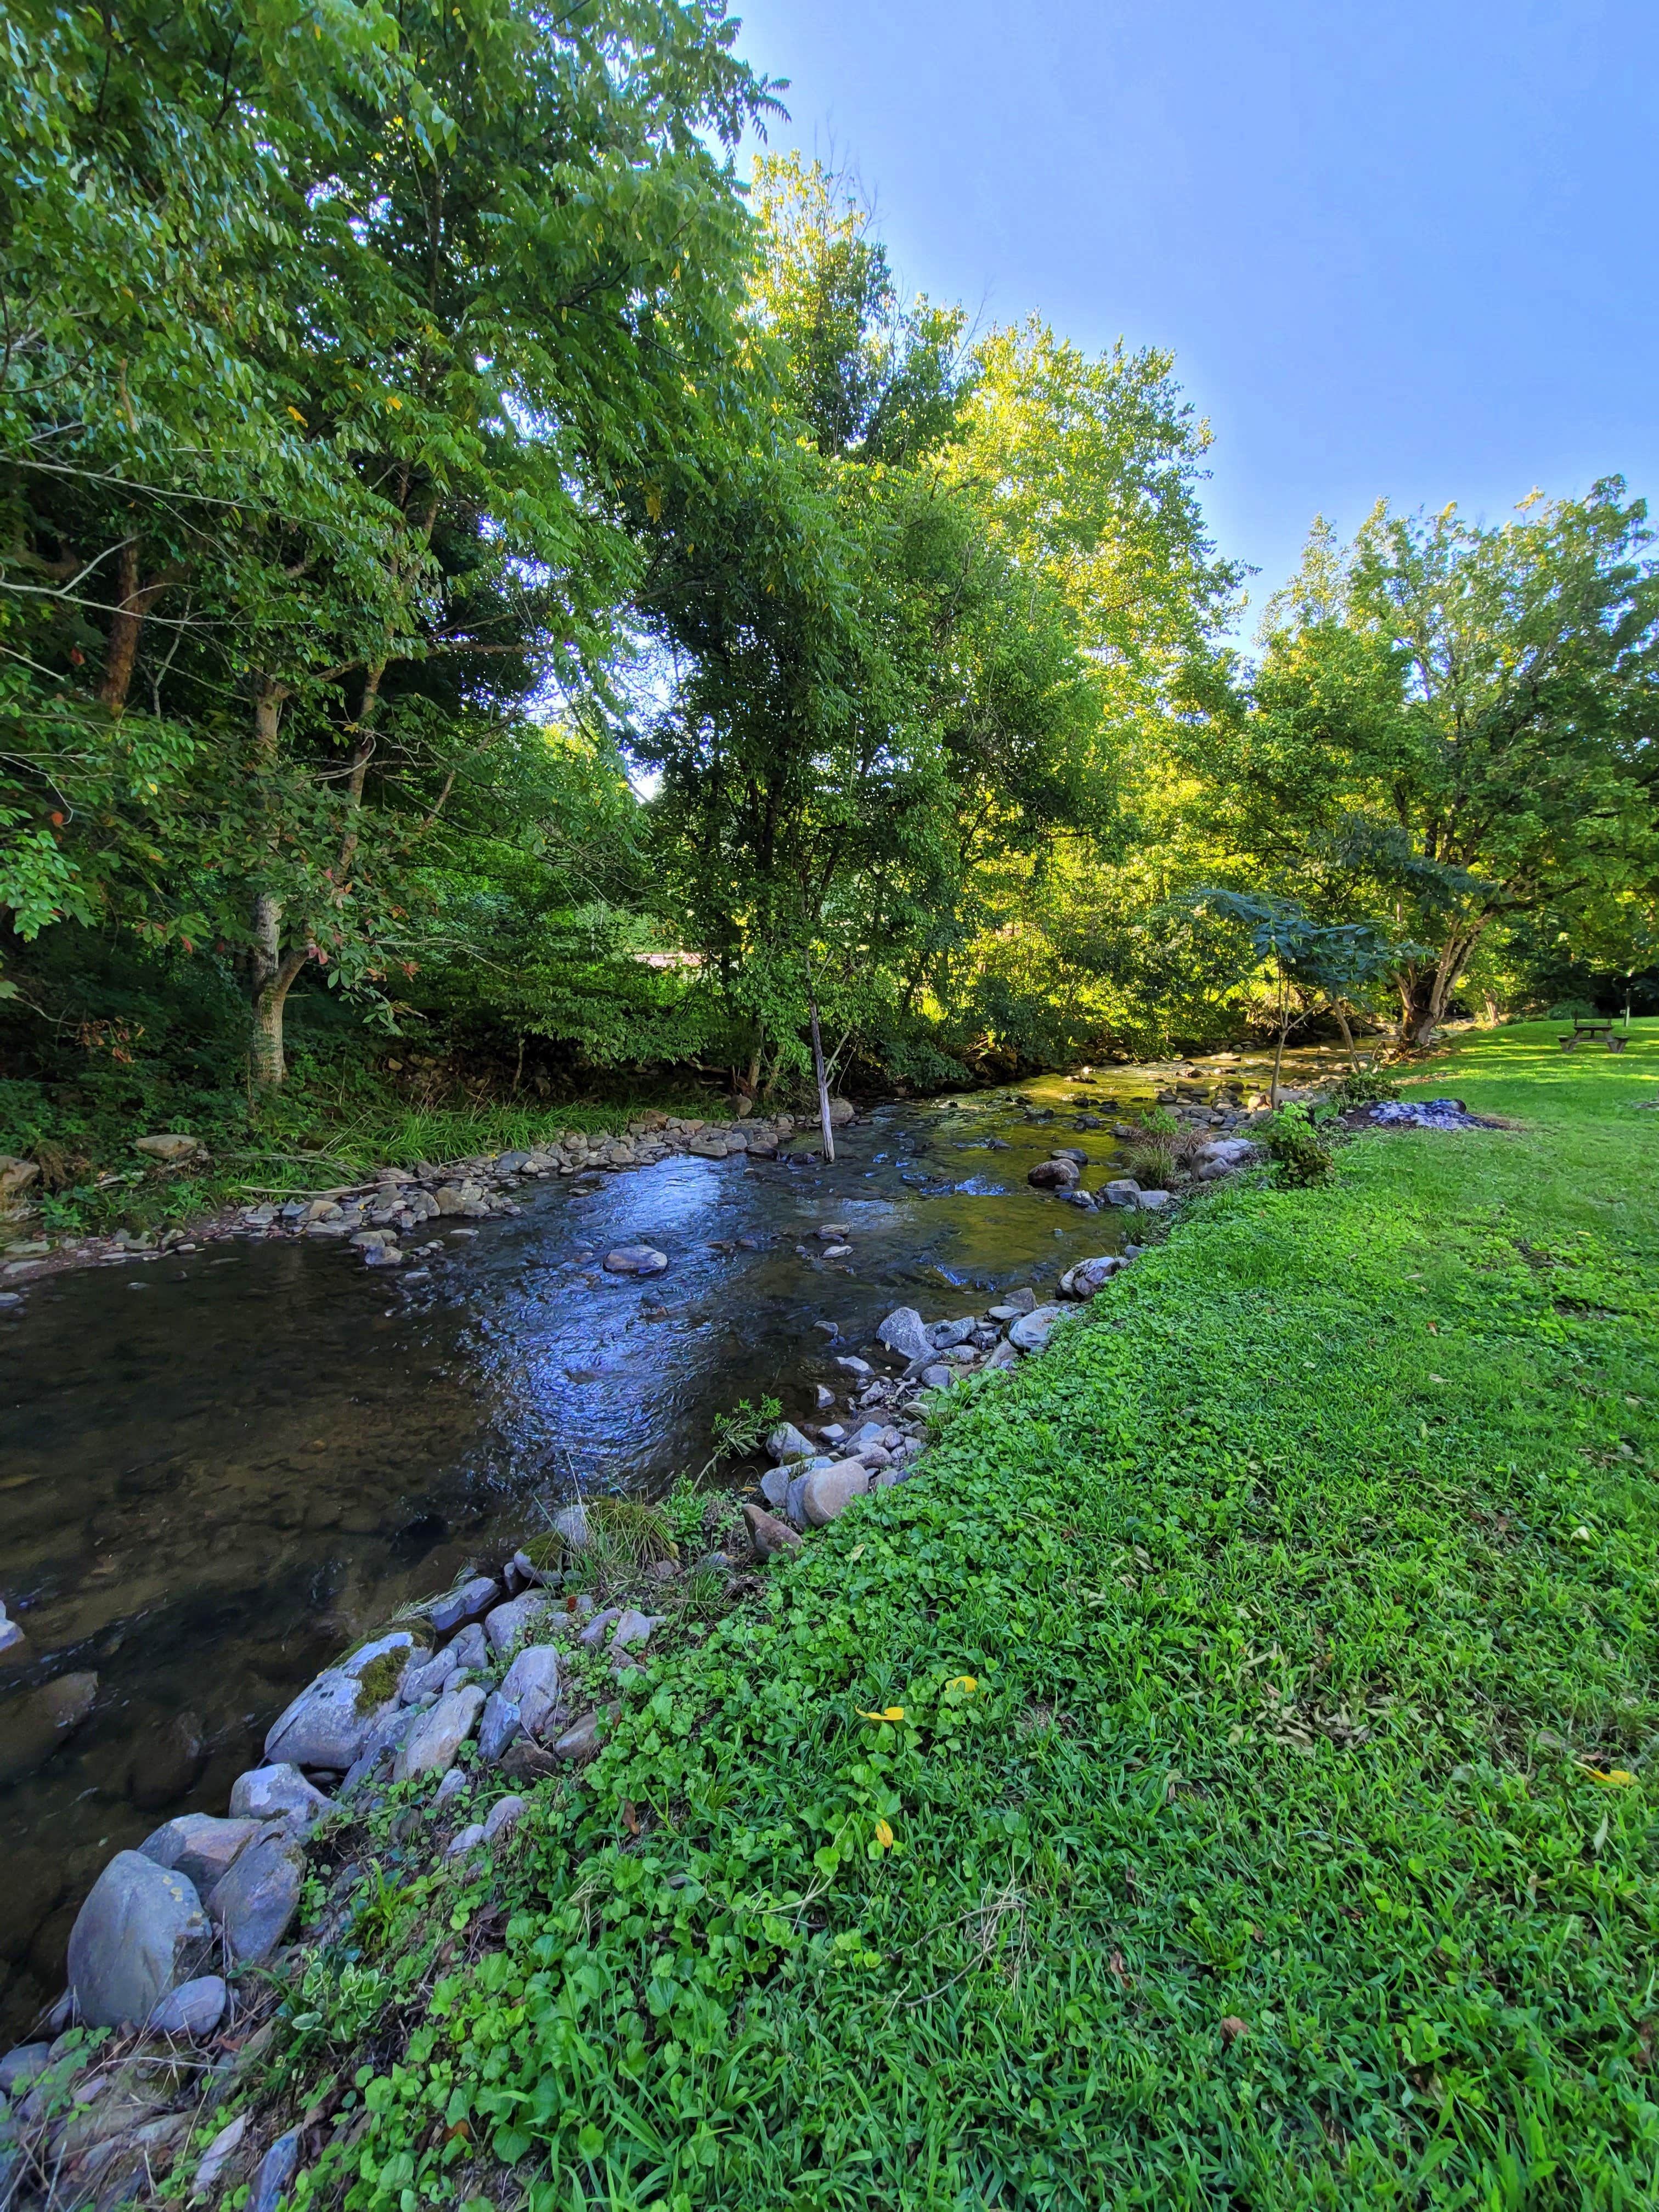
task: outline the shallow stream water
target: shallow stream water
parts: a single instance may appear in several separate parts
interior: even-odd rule
[[[1109,1129],[1073,1133],[1079,1080],[1055,1077],[1023,1087],[1039,1115],[1005,1094],[881,1109],[837,1137],[837,1161],[673,1158],[587,1184],[527,1185],[519,1216],[452,1231],[425,1277],[367,1268],[337,1245],[228,1241],[155,1261],[45,1279],[0,1327],[0,1594],[27,1639],[0,1668],[0,2047],[64,1985],[64,1954],[76,1905],[106,1860],[177,1812],[221,1812],[275,1712],[325,1663],[406,1599],[444,1588],[468,1559],[497,1558],[578,1490],[653,1493],[707,1457],[713,1416],[770,1392],[796,1422],[813,1421],[815,1384],[844,1385],[834,1354],[863,1346],[883,1313],[908,1302],[930,1319],[983,1309],[990,1293],[1028,1282],[1044,1298],[1073,1261],[1121,1248],[1137,1217],[1084,1211],[1027,1187],[1026,1170],[1061,1143],[1088,1152],[1087,1187],[1099,1188],[1117,1151]],[[1173,1067],[1100,1070],[1086,1109],[1103,1116],[1144,1105]],[[669,1254],[668,1274],[644,1284],[605,1276],[604,1253],[637,1241]],[[811,1232],[830,1220],[848,1224],[852,1257],[826,1261]],[[76,1691],[91,1709],[73,1731],[54,1728],[44,1704]],[[1204,1077],[1260,1074],[1256,1059],[1201,1064]]]

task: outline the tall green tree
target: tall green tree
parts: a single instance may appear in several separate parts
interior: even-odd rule
[[[20,183],[3,205],[9,348],[4,360],[6,758],[1,888],[24,933],[67,914],[223,948],[247,980],[256,1073],[281,1081],[284,1001],[307,963],[371,994],[412,962],[410,905],[454,793],[494,746],[534,744],[526,709],[551,686],[592,679],[635,574],[627,488],[707,436],[737,340],[748,228],[726,147],[769,97],[733,54],[720,1],[593,0],[553,18],[519,0],[381,7],[330,1],[278,15],[132,5],[94,16],[27,10],[12,32],[20,70],[1,116]]]
[[[1321,911],[1363,913],[1386,901],[1405,935],[1430,950],[1401,962],[1395,978],[1405,1030],[1419,1038],[1433,1030],[1483,941],[1528,916],[1605,913],[1653,879],[1659,800],[1654,743],[1659,701],[1659,580],[1644,506],[1610,477],[1581,500],[1524,501],[1513,520],[1482,527],[1449,507],[1437,515],[1394,516],[1380,503],[1347,549],[1318,525],[1299,574],[1269,609],[1261,664],[1241,678],[1195,683],[1172,733],[1174,754],[1194,780],[1191,806],[1216,848],[1257,884],[1317,888]]]
[[[872,1039],[902,1024],[929,967],[970,932],[975,872],[990,851],[1032,844],[1091,804],[1085,771],[1095,704],[1061,601],[993,539],[983,501],[948,467],[969,388],[957,313],[902,301],[862,212],[819,170],[780,161],[759,171],[764,238],[752,294],[753,362],[770,400],[752,409],[750,444],[720,476],[685,471],[658,502],[656,550],[640,604],[674,672],[664,708],[637,732],[635,748],[662,779],[654,811],[687,939],[704,953],[732,1016],[735,1060],[750,1080],[802,1058],[810,973],[841,1024]]]

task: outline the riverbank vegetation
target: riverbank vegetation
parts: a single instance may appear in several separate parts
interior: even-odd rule
[[[624,1678],[615,1733],[591,1767],[535,1784],[513,1843],[482,1867],[410,1878],[423,1847],[416,1784],[377,1814],[373,1905],[295,1962],[263,2081],[259,2139],[311,2112],[296,2203],[495,2201],[507,2185],[538,2203],[1159,2205],[1645,2202],[1659,2165],[1650,1994],[1659,1950],[1650,1879],[1659,1376],[1651,1025],[1623,1056],[1566,1059],[1543,1025],[1474,1039],[1432,1077],[1504,1127],[1361,1137],[1320,1186],[1218,1191],[1024,1366],[952,1391],[918,1477],[860,1501],[701,1641]]]
[[[1449,1014],[1607,989],[1651,968],[1655,786],[1649,758],[1656,582],[1644,511],[1616,478],[1493,525],[1376,511],[1346,549],[1322,526],[1250,652],[1234,642],[1245,573],[1209,539],[1200,504],[1210,437],[1156,349],[1088,356],[1036,319],[988,329],[898,284],[868,210],[843,179],[769,152],[740,182],[734,149],[782,118],[717,0],[657,9],[615,0],[553,21],[507,0],[398,11],[356,3],[270,18],[192,6],[68,14],[26,3],[13,12],[0,118],[6,336],[0,376],[0,1146],[45,1156],[61,1193],[96,1180],[143,1119],[280,1152],[296,1138],[275,1097],[298,1071],[310,1136],[381,1086],[384,1111],[595,1097],[692,1081],[783,1098],[806,1073],[814,1004],[836,1066],[866,1082],[908,1085],[1214,1040],[1287,1012],[1425,1035]],[[1361,932],[1376,956],[1345,979],[1273,963],[1222,894],[1273,904],[1296,933]]]

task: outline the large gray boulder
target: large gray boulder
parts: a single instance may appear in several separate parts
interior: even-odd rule
[[[1255,1162],[1261,1157],[1257,1146],[1248,1139],[1234,1137],[1218,1137],[1201,1146],[1198,1155],[1200,1180],[1216,1180]]]
[[[635,1278],[656,1276],[666,1272],[669,1263],[667,1255],[657,1249],[641,1243],[617,1248],[606,1254],[602,1264],[606,1272],[619,1275]]]
[[[756,1554],[760,1559],[768,1559],[799,1548],[802,1540],[799,1533],[783,1522],[750,1504],[745,1504],[741,1509]]]
[[[200,1140],[196,1137],[180,1133],[161,1133],[133,1139],[133,1148],[167,1164],[189,1158],[201,1149]]]
[[[1081,1171],[1076,1161],[1069,1158],[1050,1158],[1034,1166],[1028,1173],[1028,1184],[1041,1189],[1068,1189],[1079,1182]]]
[[[1060,1279],[1059,1288],[1063,1297],[1079,1301],[1093,1297],[1110,1277],[1128,1264],[1120,1255],[1103,1255],[1083,1260],[1067,1269]]]
[[[1042,1350],[1054,1323],[1060,1318],[1063,1310],[1057,1304],[1038,1307],[1011,1325],[1008,1333],[1008,1340],[1019,1352],[1030,1353]]]
[[[796,1460],[814,1456],[815,1446],[794,1425],[786,1421],[780,1424],[770,1431],[766,1439],[766,1449],[772,1461],[780,1465]]]
[[[452,1674],[458,1671],[460,1663],[452,1656],[450,1650],[445,1649],[422,1662],[411,1664],[404,1672],[398,1694],[401,1705],[411,1706],[429,1692],[441,1692]]]
[[[822,1528],[837,1518],[854,1497],[865,1495],[869,1487],[869,1470],[857,1458],[848,1458],[817,1471],[807,1477],[801,1501],[803,1516],[810,1526]]]
[[[283,1711],[266,1735],[264,1751],[269,1761],[343,1773],[356,1762],[376,1728],[396,1709],[401,1681],[416,1648],[410,1632],[399,1630],[368,1644],[337,1667],[326,1669]]]
[[[211,1933],[196,1888],[185,1877],[133,1850],[123,1850],[105,1868],[81,1909],[70,1937],[68,1954],[69,1984],[79,2016],[87,2025],[111,2027],[145,2021],[165,1994],[192,1976],[206,1955]]]
[[[661,1617],[647,1615],[633,1607],[626,1607],[620,1613],[609,1641],[609,1648],[614,1658],[633,1648],[641,1647],[648,1642]]]
[[[220,1819],[203,1814],[187,1814],[167,1822],[140,1845],[142,1854],[163,1868],[179,1871],[204,1896],[222,1879],[245,1846],[261,1832],[261,1822],[254,1818]]]
[[[404,1739],[394,1762],[393,1780],[398,1782],[426,1771],[441,1776],[452,1767],[461,1746],[474,1733],[486,1702],[485,1692],[477,1685],[469,1685],[447,1694],[427,1712],[420,1716]]]
[[[554,1601],[547,1592],[529,1590],[493,1609],[483,1623],[486,1638],[493,1652],[502,1655],[514,1650],[551,1609]]]
[[[240,1963],[257,1963],[268,1959],[283,1939],[297,1911],[305,1878],[305,1856],[295,1838],[281,1832],[268,1832],[246,1848],[207,1898],[209,1913],[221,1927],[228,1956]]]
[[[482,1714],[479,1735],[481,1757],[489,1763],[497,1762],[509,1744],[519,1736],[540,1737],[556,1708],[560,1692],[559,1656],[550,1645],[530,1646],[517,1655],[498,1688],[489,1698]]]
[[[941,1351],[963,1344],[972,1337],[979,1325],[977,1317],[972,1316],[953,1320],[944,1320],[933,1324],[927,1332],[932,1350]]]
[[[592,1541],[592,1534],[585,1504],[579,1499],[560,1510],[553,1517],[552,1528],[562,1546],[570,1552],[580,1553],[590,1548]]]
[[[278,1820],[295,1828],[307,1827],[331,1807],[332,1800],[309,1783],[294,1764],[282,1763],[248,1771],[238,1778],[232,1788],[229,1808],[232,1819],[249,1818],[258,1821]]]
[[[584,1761],[594,1756],[601,1747],[600,1732],[619,1711],[619,1707],[613,1705],[586,1714],[556,1739],[551,1748],[556,1758],[574,1763]]]
[[[1140,1188],[1133,1178],[1115,1178],[1106,1182],[1101,1195],[1105,1203],[1115,1207],[1133,1209],[1139,1206],[1141,1195]]]
[[[930,1358],[933,1349],[930,1334],[916,1310],[902,1306],[888,1314],[876,1329],[877,1339],[887,1350],[912,1363]]]

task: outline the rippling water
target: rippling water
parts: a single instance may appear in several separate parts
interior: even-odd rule
[[[812,1419],[814,1384],[842,1382],[818,1318],[837,1322],[846,1350],[901,1301],[933,1317],[982,1308],[989,1292],[1028,1281],[1043,1296],[1073,1260],[1121,1246],[1133,1217],[1087,1213],[1027,1188],[1025,1170],[1058,1143],[1077,1144],[1103,1168],[1115,1150],[1109,1131],[1073,1133],[1070,1080],[1028,1086],[1054,1119],[1036,1121],[1009,1099],[883,1109],[838,1138],[836,1164],[673,1158],[579,1191],[568,1182],[526,1188],[521,1215],[451,1237],[424,1280],[367,1268],[336,1245],[229,1242],[182,1256],[47,1279],[0,1322],[0,1592],[28,1640],[0,1671],[0,2031],[19,2031],[58,1988],[74,1909],[107,1857],[178,1811],[221,1811],[275,1711],[337,1650],[405,1598],[443,1587],[466,1559],[496,1557],[577,1486],[651,1493],[706,1457],[712,1416],[769,1390],[797,1421]],[[95,1672],[91,1715],[65,1739],[41,1715],[45,1686]],[[670,1255],[668,1275],[643,1284],[605,1277],[598,1263],[615,1244],[646,1241]],[[1146,1101],[1156,1072],[1109,1070],[1093,1111]],[[824,1261],[811,1232],[829,1220],[848,1224],[852,1258]]]

